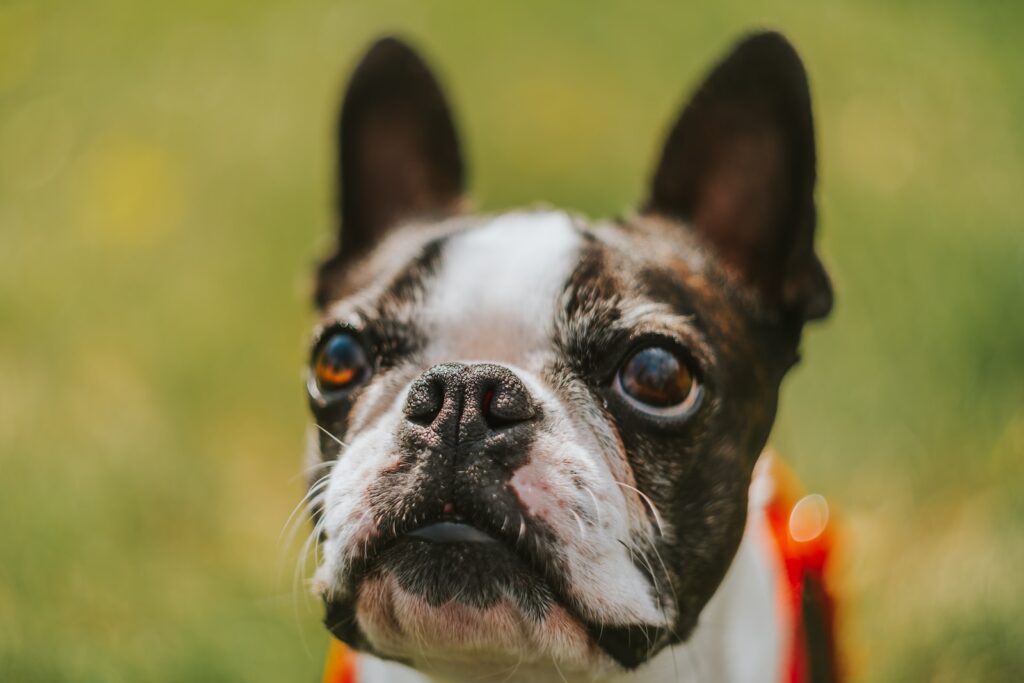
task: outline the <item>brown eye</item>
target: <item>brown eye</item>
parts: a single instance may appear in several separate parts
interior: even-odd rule
[[[617,389],[637,408],[650,413],[675,416],[685,414],[694,408],[699,397],[699,386],[685,361],[672,351],[662,347],[652,346],[641,349],[630,356],[620,369],[617,378]]]
[[[352,334],[340,332],[334,334],[321,345],[314,362],[314,374],[318,388],[325,393],[349,389],[361,383],[369,376],[371,369],[368,357],[362,345]]]

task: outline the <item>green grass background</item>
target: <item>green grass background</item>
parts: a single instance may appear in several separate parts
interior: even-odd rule
[[[234,1],[0,0],[0,681],[314,681],[325,645],[316,605],[291,587],[297,553],[278,534],[303,489],[298,474],[306,410],[300,372],[305,352],[310,267],[329,241],[333,118],[343,78],[367,43],[382,32],[399,31],[417,42],[445,77],[462,126],[478,206],[489,210],[542,200],[600,215],[622,211],[640,197],[661,136],[698,74],[742,32],[765,24],[783,29],[801,49],[812,75],[821,159],[821,248],[839,291],[834,317],[806,334],[804,362],[787,381],[774,440],[812,490],[824,492],[842,512],[850,540],[844,570],[851,603],[844,620],[857,676],[868,681],[1018,681],[1024,679],[1024,214],[1024,58],[1021,3],[882,1],[659,3]]]

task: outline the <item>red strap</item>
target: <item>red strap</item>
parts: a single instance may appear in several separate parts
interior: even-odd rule
[[[331,638],[328,655],[323,675],[323,683],[357,683],[357,654],[341,642]]]
[[[790,647],[786,655],[781,679],[783,683],[838,682],[844,679],[838,655],[836,631],[836,603],[833,576],[829,570],[835,551],[837,533],[827,503],[822,496],[804,494],[794,474],[776,457],[772,456],[768,464],[774,492],[766,509],[766,516],[783,570],[779,600],[789,629]]]

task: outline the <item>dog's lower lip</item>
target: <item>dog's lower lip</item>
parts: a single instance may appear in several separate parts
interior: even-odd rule
[[[475,527],[464,523],[446,521],[434,523],[410,532],[407,535],[438,543],[498,543],[496,539]]]

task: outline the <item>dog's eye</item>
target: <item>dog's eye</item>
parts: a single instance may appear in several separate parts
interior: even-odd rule
[[[632,354],[621,367],[615,381],[617,391],[636,407],[646,412],[664,416],[680,416],[688,414],[695,408],[700,396],[700,387],[688,365],[677,353],[659,346],[650,346],[639,350]]]
[[[371,368],[367,353],[357,338],[351,334],[344,332],[337,332],[322,343],[314,361],[314,373],[317,385],[321,392],[326,393],[335,392],[351,388],[363,382],[370,374]]]

